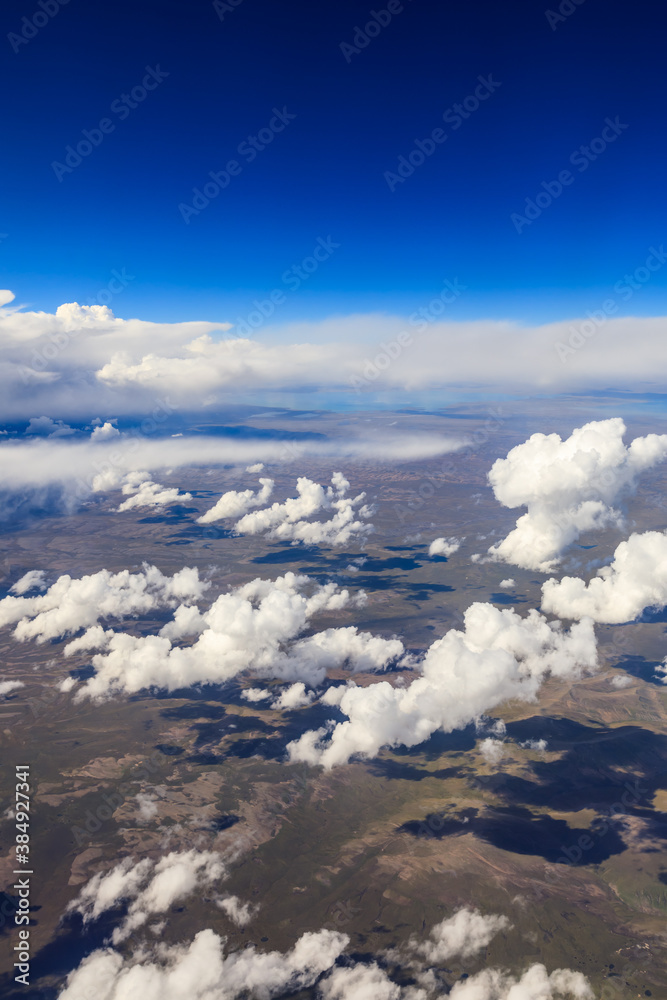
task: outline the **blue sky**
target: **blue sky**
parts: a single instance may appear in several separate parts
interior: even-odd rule
[[[87,5],[71,0],[36,30],[21,20],[42,11],[37,2],[11,0],[3,5],[5,128],[9,152],[2,164],[0,284],[15,291],[18,301],[51,312],[61,301],[94,301],[118,271],[132,276],[110,303],[116,314],[156,320],[236,320],[274,289],[285,289],[284,273],[311,255],[319,237],[341,244],[275,312],[280,322],[360,311],[410,312],[442,287],[443,278],[457,279],[468,288],[451,308],[452,317],[512,318],[532,323],[576,316],[594,308],[667,237],[665,226],[663,43],[660,30],[661,5],[645,0],[632,6],[600,0],[560,4],[568,14],[550,26],[543,2],[439,4],[418,0],[393,1],[393,15],[358,52],[342,49],[387,3],[235,0],[236,6],[192,0]],[[178,205],[192,205],[193,193],[234,158],[240,166],[225,188],[186,223]],[[567,169],[572,179],[520,234],[510,217]],[[632,314],[663,314],[667,269],[657,271],[632,300]],[[439,127],[446,136],[403,183],[385,178],[426,139]],[[113,128],[67,173],[54,166],[106,117]],[[254,157],[239,145],[276,120],[274,108],[294,116]],[[465,119],[443,113],[470,97],[489,75],[494,88]],[[614,139],[582,169],[569,160],[574,151],[603,135]],[[147,66],[167,74],[143,99],[122,103],[147,76]],[[626,126],[610,133],[606,118]]]

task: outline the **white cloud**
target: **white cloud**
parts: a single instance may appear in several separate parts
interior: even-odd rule
[[[263,471],[264,467],[264,463],[257,463],[246,467],[246,472],[252,474],[258,474]]]
[[[42,590],[45,589],[45,572],[40,570],[30,570],[10,588],[11,593],[21,596],[31,590],[36,589]]]
[[[311,986],[321,974],[330,969],[349,942],[348,936],[327,930],[303,934],[289,952],[260,952],[252,945],[231,954],[224,955],[225,941],[208,928],[198,933],[189,945],[158,946],[150,954],[145,947],[126,959],[114,949],[97,950],[83,960],[80,966],[68,976],[67,985],[58,1000],[129,1000],[138,996],[144,1000],[236,1000],[241,996],[264,1000]]]
[[[536,740],[532,739],[520,743],[519,745],[523,748],[530,749],[542,752],[546,751],[547,747],[547,741],[544,739],[538,739]]]
[[[526,506],[529,511],[518,519],[515,529],[503,540],[489,548],[487,558],[550,573],[560,560],[565,549],[578,539],[582,532],[602,529],[609,525],[622,526],[622,515],[611,506],[621,497],[634,491],[639,474],[667,457],[667,435],[651,435],[635,438],[628,448],[622,443],[626,428],[622,418],[591,422],[573,431],[569,438],[562,440],[558,434],[535,434],[493,464],[488,477],[497,499],[505,506],[511,508]]]
[[[456,983],[449,994],[450,1000],[554,1000],[567,997],[576,1000],[594,1000],[593,990],[583,974],[565,969],[557,969],[549,975],[545,967],[540,964],[534,964],[518,979],[498,969],[487,969],[461,982]]]
[[[633,678],[627,675],[616,675],[611,678],[611,683],[614,688],[623,689],[631,686],[633,682]],[[658,667],[657,670],[662,670],[664,667]]]
[[[201,436],[162,437],[158,433],[130,431],[113,440],[101,442],[35,438],[29,441],[8,439],[0,441],[0,459],[3,469],[3,489],[8,490],[26,490],[57,483],[78,499],[87,499],[93,490],[109,490],[118,487],[126,475],[147,469],[149,474],[159,470],[185,467],[219,467],[225,465],[245,465],[249,459],[260,459],[282,464],[309,459],[355,462],[369,460],[391,463],[431,458],[458,450],[462,445],[462,440],[435,434],[388,434],[384,432],[364,436],[357,427],[349,432],[351,436],[328,439],[306,439],[288,447],[279,439],[239,439]],[[151,410],[158,418],[148,425],[157,431],[170,410],[153,406]]]
[[[276,710],[285,711],[295,710],[310,705],[314,697],[314,692],[307,692],[303,682],[296,682],[282,691],[278,698],[273,701],[271,707]]]
[[[95,626],[101,618],[135,616],[164,605],[171,606],[201,598],[209,584],[199,580],[198,570],[186,567],[170,577],[165,576],[154,566],[144,564],[143,571],[133,574],[126,570],[114,574],[105,569],[76,580],[67,575],[61,576],[45,593],[32,597],[7,597],[0,601],[0,626],[15,624],[14,637],[20,641],[33,638],[39,643]],[[25,575],[18,584],[26,580]]]
[[[337,968],[319,985],[319,996],[324,1000],[426,1000],[427,994],[421,990],[405,990],[390,980],[387,974],[375,963],[366,965],[356,964],[350,967]]]
[[[595,577],[587,584],[581,578],[565,576],[561,580],[551,579],[543,584],[542,608],[563,618],[580,619],[587,616],[600,623],[624,623],[634,620],[647,608],[664,606],[667,602],[667,533],[649,531],[639,534],[635,532],[617,546],[612,563],[600,569]]]
[[[351,485],[340,472],[335,472],[327,489],[305,477],[297,479],[297,497],[274,503],[271,507],[246,513],[234,526],[235,531],[245,534],[265,534],[268,538],[310,544],[346,545],[353,537],[363,538],[373,531],[373,526],[367,522],[373,512],[372,507],[362,504],[366,493],[361,493],[354,497],[345,496]],[[330,519],[322,522],[308,519],[322,511],[334,512]],[[217,504],[223,504],[225,497],[242,498],[247,494],[225,494]],[[252,506],[256,506],[255,496],[251,492]],[[273,485],[272,480],[259,480],[263,483]],[[211,510],[200,521],[210,516]]]
[[[523,619],[513,610],[496,608],[490,604],[474,603],[465,613],[465,631],[452,630],[431,645],[420,666],[423,675],[406,687],[394,687],[386,681],[360,687],[349,681],[347,686],[330,689],[328,704],[336,704],[348,720],[336,725],[330,735],[326,728],[308,732],[288,746],[291,760],[331,767],[344,763],[354,754],[373,758],[383,746],[413,746],[422,742],[437,730],[448,732],[465,726],[491,708],[508,699],[534,700],[545,677],[550,673],[559,677],[574,678],[597,666],[597,651],[592,621],[586,620],[572,626],[568,633],[533,610]]]
[[[152,796],[144,792],[140,792],[135,797],[138,807],[138,818],[140,822],[150,822],[158,814],[158,809],[156,799]]]
[[[489,737],[479,742],[478,749],[487,763],[493,765],[498,764],[504,755],[504,745],[503,741]]]
[[[445,538],[439,537],[434,540],[430,545],[428,553],[430,557],[437,556],[441,556],[448,557],[456,552],[460,547],[462,541],[454,537]]]
[[[667,656],[660,665],[656,666],[655,675],[663,684],[667,684]],[[613,686],[620,687],[624,687],[629,685],[617,683]],[[618,678],[619,683],[622,678]],[[627,679],[630,683],[630,678]]]
[[[400,987],[376,962],[335,964],[349,943],[348,935],[328,930],[303,934],[289,952],[259,952],[253,944],[225,955],[226,940],[208,929],[198,933],[190,944],[141,946],[125,957],[111,947],[93,952],[69,976],[60,1000],[129,1000],[139,995],[145,1000],[240,1000],[270,1000],[316,985],[319,1000],[427,1000],[439,987],[427,966],[440,966],[456,956],[467,960],[489,945],[495,935],[512,927],[506,917],[463,908],[433,927],[426,942],[411,938],[408,946],[413,956],[409,964],[417,969],[416,979],[422,986]],[[96,875],[69,909],[78,909],[87,921],[114,907],[120,898],[132,904],[114,944],[127,939],[130,923],[135,931],[184,895],[175,895],[173,882],[152,895],[146,893],[156,879],[157,866],[148,861],[135,866],[127,859],[105,878]],[[459,1000],[554,1000],[565,996],[573,1000],[593,1000],[593,993],[583,975],[563,968],[549,975],[543,965],[532,965],[518,979],[502,970],[488,969],[454,986],[451,995]],[[216,903],[238,926],[244,926],[254,913],[236,897],[217,898]],[[140,902],[141,921],[131,920],[132,908]],[[164,869],[172,872],[176,864],[172,860]],[[181,859],[189,855],[169,855]]]
[[[176,406],[193,410],[216,405],[235,391],[336,388],[370,390],[435,388],[464,384],[511,387],[526,386],[555,391],[565,387],[627,385],[643,382],[660,386],[658,374],[667,368],[664,317],[610,317],[604,325],[604,351],[594,339],[562,361],[557,345],[570,339],[576,320],[526,327],[514,322],[479,321],[429,322],[382,314],[335,316],[322,321],[266,327],[262,341],[224,338],[229,322],[154,323],[116,318],[108,307],[67,303],[52,313],[28,311],[6,304],[0,310],[0,388],[11,413],[27,417],[28,397],[33,395],[33,411],[55,413],[77,410],[87,418],[91,412],[145,412],[157,395],[172,397]],[[393,363],[383,344],[400,353]],[[408,334],[408,346],[401,347],[397,337]]]
[[[324,681],[327,670],[346,664],[354,673],[375,672],[400,659],[405,651],[402,643],[398,638],[387,639],[365,632],[359,632],[356,626],[325,629],[297,642],[287,655],[274,662],[273,675],[286,681],[304,679],[314,688]]]
[[[249,687],[241,691],[241,697],[246,700],[252,703],[255,703],[260,701],[269,699],[272,695],[270,690],[256,687]]]
[[[469,958],[488,946],[490,942],[498,933],[511,927],[509,919],[501,915],[483,915],[478,911],[465,907],[460,909],[451,917],[443,920],[431,929],[428,940],[419,942],[415,937],[411,938],[409,944],[412,949],[423,957],[430,965],[438,965],[446,962],[455,956],[459,956],[464,959]]]
[[[61,420],[55,420],[46,416],[42,416],[38,418],[30,418],[29,423],[25,433],[29,435],[42,435],[50,437],[65,437],[74,434],[75,430]]]
[[[0,697],[3,697],[12,691],[17,690],[25,686],[23,682],[19,681],[13,681],[0,681]]]
[[[114,438],[120,437],[120,431],[111,422],[107,421],[100,426],[95,427],[90,437],[92,441],[97,442],[110,440]]]
[[[186,852],[172,852],[155,862],[147,858],[133,865],[131,858],[126,858],[107,874],[98,873],[83,887],[79,894],[67,907],[67,912],[81,913],[85,923],[98,919],[103,913],[124,903],[128,904],[126,916],[112,934],[112,942],[118,945],[154,916],[168,911],[173,904],[191,895],[194,891],[221,881],[227,876],[219,854],[192,850]]]
[[[247,670],[258,676],[319,686],[330,668],[347,666],[352,672],[380,670],[403,655],[405,649],[399,639],[387,639],[359,631],[355,626],[331,628],[303,639],[297,638],[317,613],[359,606],[367,599],[362,591],[355,596],[331,583],[317,587],[307,576],[288,573],[274,581],[257,579],[219,596],[204,613],[189,604],[177,604],[173,619],[157,633],[138,637],[95,624],[100,617],[127,615],[200,597],[204,588],[195,571],[186,568],[168,579],[152,567],[146,567],[143,574],[110,574],[106,571],[76,582],[64,576],[41,598],[7,598],[0,602],[0,622],[20,621],[14,633],[19,639],[34,638],[41,642],[86,627],[86,631],[65,646],[65,656],[101,649],[91,660],[97,673],[77,688],[76,701],[87,697],[102,699],[117,693],[132,693],[151,686],[171,690],[199,683],[221,683]],[[180,641],[187,635],[195,637],[189,646]]]
[[[185,503],[192,500],[192,495],[188,493],[180,493],[178,488],[168,488],[147,478],[147,473],[139,472],[127,475],[126,480],[122,488],[122,493],[130,497],[117,508],[119,512],[137,508],[152,507],[159,507],[168,505]]]
[[[254,907],[248,903],[244,903],[236,896],[231,895],[223,898],[216,901],[217,906],[226,913],[230,920],[238,926],[243,927],[247,925],[253,918],[256,914],[259,908],[258,906]]]
[[[502,589],[510,589],[516,587],[515,580],[511,578],[507,578],[502,580],[498,586]]]
[[[234,491],[229,491],[223,494],[214,506],[197,519],[198,523],[205,524],[228,518],[239,517],[247,512],[250,508],[255,507],[267,502],[273,491],[274,481],[268,478],[260,478],[261,489],[255,493],[250,489],[242,492]]]

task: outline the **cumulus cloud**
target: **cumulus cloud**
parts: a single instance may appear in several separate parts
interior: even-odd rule
[[[353,497],[345,496],[351,485],[340,472],[334,472],[330,487],[326,488],[303,476],[297,480],[297,497],[274,503],[271,507],[246,513],[234,526],[235,530],[243,534],[263,534],[270,538],[294,543],[344,545],[354,538],[363,538],[373,531],[373,526],[367,522],[373,512],[372,507],[363,503],[365,492]],[[213,510],[206,513],[200,521],[206,520],[227,497],[232,497],[232,503],[248,494],[232,494],[224,495]],[[314,521],[309,519],[322,511],[333,512],[333,517],[324,521]],[[252,506],[257,506],[256,495],[249,491]],[[264,484],[274,485],[271,480],[259,480]]]
[[[251,490],[241,491],[229,491],[223,494],[214,506],[197,519],[198,523],[205,524],[228,518],[239,517],[244,514],[253,507],[260,506],[268,501],[273,491],[274,481],[268,478],[260,478],[261,489],[255,493]]]
[[[174,399],[175,405],[193,410],[217,404],[232,391],[335,387],[355,391],[437,387],[464,383],[551,388],[656,382],[656,374],[667,367],[663,317],[609,317],[604,328],[605,350],[569,350],[564,364],[557,347],[570,340],[573,320],[526,328],[517,323],[488,321],[439,322],[434,317],[417,325],[404,317],[377,314],[340,316],[313,323],[295,323],[273,327],[261,341],[225,337],[229,322],[154,323],[116,317],[108,307],[63,303],[54,313],[29,311],[6,304],[0,308],[0,387],[12,414],[27,417],[26,405],[43,413],[80,412],[144,412],[158,393]],[[392,363],[383,345],[393,343],[400,352],[400,363]],[[401,350],[397,337],[407,332],[414,338],[409,350]]]
[[[111,422],[107,421],[102,424],[102,425],[95,427],[91,434],[91,440],[95,442],[108,441],[114,438],[120,437],[120,431]]]
[[[354,754],[373,758],[383,746],[413,746],[422,742],[437,730],[448,732],[465,726],[491,708],[508,699],[534,700],[545,677],[550,673],[558,677],[575,678],[597,666],[596,642],[592,622],[585,620],[572,626],[569,633],[562,629],[560,622],[550,623],[533,608],[524,619],[513,610],[496,608],[491,604],[475,603],[464,614],[465,631],[451,630],[430,646],[420,666],[421,676],[406,687],[394,687],[386,681],[361,687],[351,682],[344,686],[329,689],[325,703],[336,704],[347,719],[335,726],[330,734],[327,728],[309,731],[288,745],[291,760],[331,767],[347,762]]]
[[[39,643],[94,627],[101,618],[122,618],[142,614],[162,606],[173,606],[201,598],[209,585],[199,579],[198,570],[186,567],[169,577],[164,575],[154,566],[144,564],[142,572],[132,573],[127,570],[114,574],[105,569],[77,580],[64,574],[42,594],[33,597],[9,596],[0,601],[0,626],[15,624],[14,637],[21,642],[33,638]],[[104,635],[104,630],[99,626],[95,636]],[[15,586],[23,587],[27,574]]]
[[[544,739],[538,739],[536,740],[532,739],[519,743],[520,747],[539,751],[544,752],[547,748],[547,741]]]
[[[9,439],[0,441],[0,457],[3,469],[3,489],[13,491],[35,489],[54,484],[59,486],[77,499],[87,499],[92,491],[116,489],[126,476],[146,469],[151,475],[159,470],[198,466],[208,468],[229,465],[245,465],[251,458],[282,464],[309,459],[355,462],[359,461],[400,462],[431,458],[455,451],[462,447],[461,439],[426,433],[382,433],[364,436],[359,429],[350,428],[349,436],[308,439],[288,445],[278,438],[259,438],[239,439],[200,435],[160,436],[158,431],[170,412],[166,405],[150,408],[156,419],[148,418],[148,431],[133,430],[121,434],[118,439],[100,441],[34,437],[31,441]]]
[[[254,907],[248,903],[244,903],[236,896],[231,895],[223,898],[216,901],[218,907],[225,912],[231,921],[239,927],[243,927],[248,924],[258,911],[259,907]]]
[[[662,663],[657,666],[655,671],[655,675],[663,684],[667,684],[667,658],[665,658]],[[617,676],[612,681],[613,685],[618,688],[623,688],[628,686],[632,683],[631,678],[627,677]],[[628,683],[621,683],[625,680]]]
[[[180,493],[178,488],[168,488],[147,478],[147,473],[136,472],[127,476],[125,483],[122,488],[122,493],[128,497],[118,508],[119,512],[137,508],[154,507],[185,503],[192,500],[192,495],[188,493]]]
[[[111,940],[118,945],[154,916],[168,911],[175,903],[188,897],[195,891],[223,880],[227,876],[219,854],[192,850],[186,852],[171,852],[156,863],[147,858],[133,865],[131,857],[124,859],[109,873],[99,873],[92,878],[69,905],[66,912],[80,913],[86,923],[96,920],[106,911],[117,908],[122,903],[127,904],[127,912],[121,924],[114,929]]]
[[[0,697],[3,697],[12,691],[17,690],[25,686],[23,682],[19,681],[13,681],[0,681]]]
[[[45,590],[45,572],[40,570],[30,570],[10,588],[10,592],[20,596],[34,589]]]
[[[493,464],[488,477],[497,500],[508,508],[527,507],[528,511],[518,519],[515,529],[505,538],[489,548],[487,558],[550,573],[560,560],[565,549],[578,539],[583,532],[598,530],[610,525],[622,526],[622,514],[612,506],[617,500],[634,491],[640,473],[667,457],[667,435],[652,435],[635,438],[627,448],[622,441],[626,428],[622,418],[591,422],[574,430],[568,439],[562,440],[558,434],[535,434]]]
[[[285,711],[295,710],[307,706],[312,703],[315,696],[313,691],[307,692],[304,682],[296,682],[282,691],[278,698],[273,701],[271,707],[276,710]]]
[[[147,793],[140,792],[135,797],[138,807],[138,818],[140,822],[145,823],[150,822],[157,815],[158,811],[157,803],[155,798]]]
[[[107,570],[76,580],[64,575],[44,594],[34,598],[8,597],[0,602],[0,624],[18,623],[13,633],[18,640],[32,638],[40,642],[86,629],[64,647],[65,656],[98,650],[91,660],[97,673],[77,689],[76,699],[102,699],[117,693],[131,693],[153,686],[170,691],[200,683],[222,683],[247,670],[260,677],[319,686],[329,668],[347,666],[352,672],[381,670],[405,654],[400,639],[387,639],[360,631],[354,626],[331,628],[299,640],[314,615],[362,605],[366,599],[364,592],[353,595],[334,584],[315,585],[308,576],[289,573],[273,581],[257,579],[219,596],[205,612],[192,603],[202,597],[207,584],[199,580],[197,571],[186,567],[171,577],[164,577],[155,567],[145,565],[143,572],[110,574]],[[98,625],[98,619],[143,614],[162,606],[175,607],[173,618],[155,634],[136,636]],[[285,695],[285,704],[303,701],[300,687]]]
[[[479,911],[465,907],[460,909],[451,917],[443,920],[432,928],[427,940],[419,942],[413,937],[410,941],[410,947],[432,965],[444,963],[456,956],[466,959],[471,957],[486,947],[498,933],[511,927],[509,919],[501,915],[483,915]]]
[[[367,965],[357,963],[350,967],[336,968],[320,985],[318,993],[322,1000],[426,1000],[427,994],[424,990],[410,989],[404,990],[390,979],[384,970],[375,962]]]
[[[617,689],[623,689],[633,685],[633,678],[627,675],[615,675],[611,680],[612,686]],[[656,672],[665,670],[664,662],[662,665],[656,668]],[[667,681],[662,681],[666,683]]]
[[[37,418],[30,418],[28,426],[25,433],[29,435],[41,435],[51,437],[65,437],[74,434],[75,430],[61,420],[55,420],[46,416],[42,416]]]
[[[126,957],[110,946],[91,953],[69,976],[59,1000],[120,1000],[141,995],[146,1000],[195,1000],[272,1000],[316,985],[319,1000],[427,1000],[438,987],[431,973],[419,973],[417,979],[427,988],[399,986],[376,961],[336,963],[349,943],[348,935],[328,930],[304,933],[287,953],[258,951],[254,945],[225,954],[226,941],[211,930],[202,930],[190,944],[142,946]],[[518,978],[498,969],[488,969],[455,985],[450,994],[458,1000],[594,1000],[592,991],[583,974],[562,968],[549,974],[543,965],[532,965]],[[421,961],[439,965],[455,955],[470,957],[486,946],[494,935],[510,926],[505,917],[487,916],[465,909],[433,928],[431,939],[422,946],[411,941],[414,952],[422,951]],[[217,902],[226,912],[230,898]]]
[[[493,765],[498,764],[504,755],[504,744],[502,740],[495,739],[490,737],[480,741],[478,749],[487,763]]]
[[[430,545],[428,553],[430,557],[437,556],[441,556],[448,557],[456,552],[460,547],[462,541],[454,537],[445,538],[439,537],[434,540]]]
[[[451,1000],[556,1000],[556,998],[574,998],[574,1000],[594,1000],[593,990],[583,974],[565,969],[559,969],[549,974],[542,964],[534,964],[518,979],[498,969],[487,969],[454,985],[449,995]]]
[[[255,687],[249,687],[241,691],[241,697],[246,700],[252,703],[256,703],[263,700],[267,700],[272,696],[270,691],[266,689]]]
[[[510,589],[515,587],[515,580],[511,578],[507,578],[502,580],[498,586],[502,589]]]
[[[664,606],[667,602],[667,532],[648,531],[643,533],[635,533],[617,546],[612,563],[600,569],[595,577],[587,583],[582,578],[566,576],[559,580],[553,579],[546,581],[542,588],[543,597],[542,606],[544,610],[565,618],[578,619],[589,617],[599,623],[624,623],[634,620],[647,608]]]
[[[312,986],[320,976],[332,967],[349,942],[349,938],[341,933],[325,930],[303,934],[289,952],[260,952],[252,945],[231,954],[224,954],[225,941],[208,928],[198,933],[189,945],[159,946],[150,953],[144,948],[127,958],[112,948],[97,950],[83,960],[79,967],[69,975],[60,1000],[119,1000],[137,996],[150,1000],[230,1000],[247,996],[257,1000],[265,1000]]]

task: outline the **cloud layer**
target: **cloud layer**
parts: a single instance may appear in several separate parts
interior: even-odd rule
[[[340,461],[404,462],[431,458],[458,450],[462,446],[459,439],[434,434],[392,433],[307,440],[297,442],[259,438],[239,439],[199,436],[160,437],[157,433],[136,431],[122,434],[117,440],[100,442],[53,439],[10,440],[0,441],[0,458],[3,468],[2,488],[7,491],[37,490],[50,485],[60,485],[77,500],[88,499],[92,492],[117,489],[127,476],[135,477],[140,470],[149,470],[145,475],[161,470],[197,466],[209,468],[227,465],[245,465],[252,459],[283,464],[310,459]]]
[[[656,384],[656,373],[667,369],[664,318],[611,317],[604,321],[604,351],[594,337],[597,328],[590,320],[578,320],[528,327],[510,322],[479,321],[443,322],[422,320],[416,312],[408,318],[381,314],[357,315],[265,328],[262,342],[231,336],[228,322],[153,323],[141,320],[117,318],[107,306],[60,305],[54,313],[28,311],[11,304],[12,293],[6,293],[0,312],[0,381],[7,413],[27,419],[37,413],[64,416],[99,411],[121,413],[145,411],[158,396],[170,396],[176,406],[196,410],[220,404],[224,396],[237,390],[344,387],[351,391],[424,388],[474,384],[488,386],[539,386],[544,390],[583,385],[626,385],[641,381]],[[576,335],[578,349],[561,350]],[[593,340],[577,331],[592,326]],[[32,397],[31,412],[26,411],[28,394]]]

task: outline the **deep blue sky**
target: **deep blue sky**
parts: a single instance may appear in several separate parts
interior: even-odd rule
[[[433,296],[447,276],[469,286],[450,315],[542,321],[573,316],[596,307],[622,275],[642,264],[651,244],[667,243],[665,158],[664,7],[655,0],[585,0],[552,31],[545,15],[547,0],[436,2],[413,0],[348,64],[339,47],[386,2],[243,0],[220,20],[210,0],[126,0],[109,4],[71,0],[15,54],[7,36],[40,9],[36,0],[6,0],[2,10],[2,80],[5,151],[2,161],[0,283],[33,307],[53,310],[61,301],[88,301],[123,267],[135,277],[111,304],[118,315],[152,319],[232,319],[249,311],[252,299],[281,286],[282,272],[311,253],[317,238],[331,236],[341,247],[276,312],[281,321],[363,310],[411,310]],[[233,157],[243,165],[242,173],[187,226],[177,208]],[[576,179],[520,236],[509,217],[566,167]],[[449,138],[392,194],[383,174],[439,125]],[[115,130],[60,183],[51,166],[106,116],[115,122]],[[606,117],[617,117],[629,128],[582,174],[568,163],[571,152],[600,134]],[[444,111],[473,92],[478,77],[490,74],[502,85],[456,132],[441,120]],[[297,116],[251,164],[237,153],[239,143],[268,124],[275,105]],[[109,111],[112,102],[142,82],[146,66],[159,66],[170,75],[124,121]],[[625,312],[663,314],[667,265],[631,301]]]

